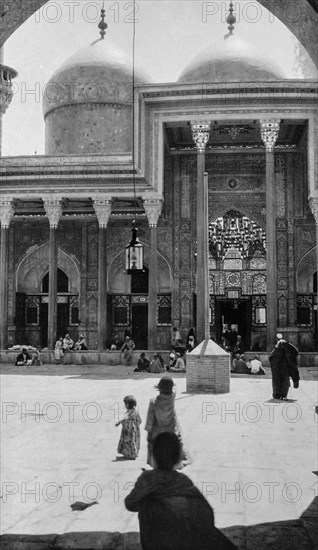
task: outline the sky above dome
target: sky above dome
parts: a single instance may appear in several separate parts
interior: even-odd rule
[[[12,35],[4,47],[4,63],[16,69],[19,73],[14,85],[15,95],[3,119],[3,156],[44,154],[44,123],[42,109],[42,97],[46,84],[54,71],[70,56],[99,38],[98,24],[100,17],[101,2],[81,0],[76,1],[58,0],[47,3]],[[136,31],[135,64],[150,76],[152,83],[175,82],[187,64],[205,48],[219,49],[224,42],[224,36],[228,32],[226,19],[229,2],[192,0],[136,0],[135,27]],[[234,33],[268,58],[273,60],[282,67],[287,78],[302,78],[307,75],[302,69],[304,61],[306,71],[310,65],[305,55],[298,57],[299,42],[284,25],[257,2],[241,0],[233,3],[237,18]],[[133,10],[132,0],[104,1],[108,27],[105,40],[110,40],[132,58]]]

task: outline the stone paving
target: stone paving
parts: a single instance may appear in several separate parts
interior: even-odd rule
[[[70,366],[16,367],[2,364],[1,389],[2,411],[1,441],[2,445],[1,546],[6,550],[13,548],[21,550],[55,548],[93,549],[112,548],[136,550],[140,548],[137,515],[126,510],[123,501],[146,463],[146,432],[142,431],[142,448],[137,461],[116,460],[116,449],[121,429],[113,425],[123,414],[123,396],[133,394],[137,399],[141,416],[145,422],[149,398],[156,394],[154,387],[160,376],[136,373],[130,367]],[[299,390],[291,388],[287,403],[271,400],[271,381],[269,373],[264,377],[240,375],[232,376],[230,394],[186,394],[185,375],[175,375],[177,393],[176,406],[184,440],[193,462],[183,470],[205,495],[214,509],[216,525],[242,550],[281,548],[303,550],[318,548],[317,526],[317,455],[317,368],[301,369],[301,381]]]

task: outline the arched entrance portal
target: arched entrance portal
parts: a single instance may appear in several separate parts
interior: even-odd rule
[[[126,333],[130,333],[138,349],[148,349],[148,314],[149,292],[149,247],[144,245],[144,274],[127,275],[125,271],[125,251],[120,252],[112,261],[109,267],[107,289],[108,287],[108,343],[113,339],[122,341]],[[171,269],[166,259],[158,252],[158,276],[157,299],[157,324],[156,328],[158,348],[169,348],[171,335]]]
[[[264,228],[258,223],[234,208],[229,210],[209,224],[209,266],[211,325],[211,332],[219,343],[222,343],[222,335],[226,330],[231,328],[241,336],[246,348],[250,349],[257,341],[263,349],[266,349],[266,241]]]
[[[318,351],[318,343],[317,310],[318,306],[317,293],[317,246],[302,257],[299,263],[297,271],[297,315],[298,337],[298,343],[300,351]]]
[[[47,243],[28,253],[18,267],[16,277],[16,314],[15,318],[16,330],[16,341],[23,342],[42,347],[47,347],[48,326],[49,278],[49,244]],[[69,331],[73,339],[77,339],[79,322],[79,292],[80,282],[79,271],[75,261],[62,250],[58,248],[57,291],[57,330],[56,337],[63,336]]]

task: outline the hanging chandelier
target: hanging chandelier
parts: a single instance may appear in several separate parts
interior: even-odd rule
[[[239,257],[243,260],[253,256],[257,251],[262,255],[266,255],[266,238],[265,231],[254,221],[234,210],[230,210],[214,222],[210,223],[209,228],[209,250],[212,257],[216,260],[223,260],[227,257]]]

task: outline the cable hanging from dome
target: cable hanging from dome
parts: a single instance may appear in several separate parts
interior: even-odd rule
[[[133,26],[132,49],[132,168],[133,184],[134,206],[134,218],[132,222],[132,237],[130,242],[126,247],[126,274],[143,273],[143,247],[138,238],[138,231],[136,225],[136,218],[137,214],[136,203],[136,193],[135,170],[135,43],[136,29],[135,24],[136,22],[135,17],[136,11],[135,0],[133,0]]]

